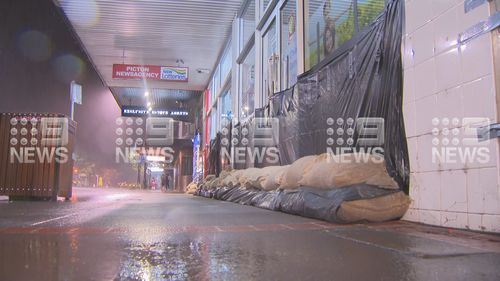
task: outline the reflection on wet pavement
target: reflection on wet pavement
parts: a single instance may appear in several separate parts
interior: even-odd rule
[[[499,264],[500,260],[500,239],[490,236],[491,241],[456,238],[450,242],[390,230],[411,232],[416,227],[406,223],[385,224],[379,227],[375,225],[337,225],[241,205],[185,196],[107,191],[78,190],[78,199],[70,202],[17,202],[0,205],[0,272],[2,280],[261,280],[436,280],[500,280]]]

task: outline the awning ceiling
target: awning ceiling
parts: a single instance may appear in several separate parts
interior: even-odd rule
[[[230,33],[232,22],[243,0],[192,0],[188,1],[174,0],[53,0],[63,11],[95,68],[105,84],[110,87],[121,106],[129,103],[122,103],[122,99],[130,100],[125,96],[118,96],[118,92],[128,93],[122,88],[141,88],[143,94],[145,89],[167,89],[188,91],[168,92],[176,100],[192,97],[192,91],[204,91],[212,74],[200,74],[195,71],[199,68],[212,70]],[[129,64],[189,67],[189,82],[170,82],[112,79],[112,64]],[[181,60],[185,63],[178,64],[176,60]]]

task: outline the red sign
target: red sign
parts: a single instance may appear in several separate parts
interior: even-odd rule
[[[113,79],[140,79],[166,81],[173,82],[188,82],[188,68],[184,67],[153,66],[145,65],[135,65],[117,64],[113,64]]]

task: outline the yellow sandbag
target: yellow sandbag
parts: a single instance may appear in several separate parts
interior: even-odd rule
[[[350,201],[346,201],[341,204],[338,210],[338,218],[347,223],[361,221],[380,222],[392,220],[400,218],[405,214],[409,207],[411,201],[410,197],[407,196],[401,191],[395,193],[370,199],[365,199]]]
[[[359,183],[364,183],[377,186],[381,188],[390,189],[399,189],[398,185],[389,175],[386,169],[386,164],[383,158],[375,155],[367,154],[362,154],[356,155],[352,154],[334,155],[325,154],[321,156],[321,160],[315,163],[308,173],[298,182],[299,186],[304,186],[330,190],[340,188]]]

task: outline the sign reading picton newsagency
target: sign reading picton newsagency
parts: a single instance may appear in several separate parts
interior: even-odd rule
[[[137,65],[117,64],[113,64],[113,79],[138,79],[155,80],[173,82],[188,82],[188,68],[184,67],[153,66],[145,65]]]

